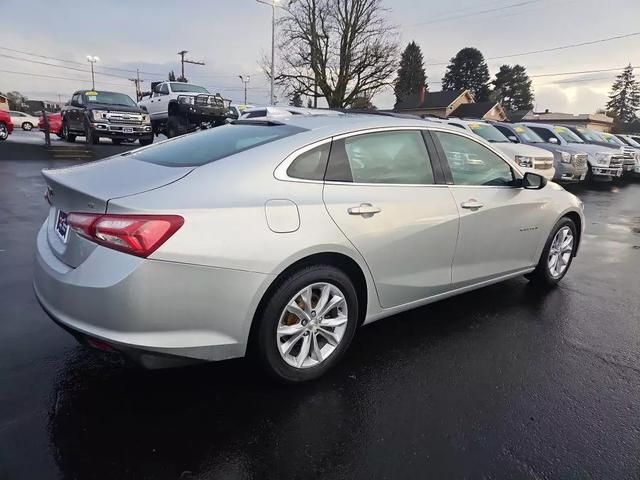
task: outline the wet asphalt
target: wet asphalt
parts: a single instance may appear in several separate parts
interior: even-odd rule
[[[640,478],[640,181],[571,189],[586,203],[587,231],[579,253],[561,286],[551,291],[536,290],[523,279],[515,279],[380,321],[359,331],[345,360],[325,377],[308,385],[285,387],[269,383],[242,360],[164,371],[142,371],[79,345],[44,315],[31,290],[34,237],[47,212],[41,168],[79,163],[73,159],[54,159],[31,152],[22,159],[23,147],[0,143],[0,479],[141,479],[348,478],[619,479]]]

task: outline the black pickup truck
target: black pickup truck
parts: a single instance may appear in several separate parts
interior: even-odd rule
[[[140,108],[128,95],[115,92],[91,90],[81,90],[74,93],[70,102],[61,110],[62,122],[62,136],[66,141],[74,142],[77,136],[84,136],[87,143],[98,144],[100,138],[110,138],[114,144],[119,144],[125,141],[139,141],[141,145],[150,145],[153,141],[153,134],[149,115]]]

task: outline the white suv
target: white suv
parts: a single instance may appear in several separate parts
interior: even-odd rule
[[[552,153],[537,147],[523,144],[514,144],[501,132],[494,126],[486,122],[479,120],[466,120],[455,118],[450,118],[446,120],[435,120],[428,117],[426,120],[439,122],[458,127],[481,137],[485,140],[493,144],[519,165],[526,168],[532,169],[549,180],[553,179],[555,173],[554,162],[554,158]]]

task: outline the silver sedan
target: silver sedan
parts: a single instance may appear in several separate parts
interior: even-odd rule
[[[52,319],[89,346],[122,354],[151,369],[189,361],[212,361],[252,355],[270,374],[286,382],[300,382],[318,377],[342,359],[358,327],[400,312],[520,275],[549,287],[562,280],[577,252],[585,223],[581,201],[559,186],[514,164],[492,145],[462,130],[430,122],[379,115],[343,115],[339,116],[295,116],[268,121],[244,121],[166,141],[94,163],[43,172],[51,212],[38,233],[34,287],[40,303]]]

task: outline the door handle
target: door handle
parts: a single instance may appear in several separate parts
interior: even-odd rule
[[[381,209],[372,205],[368,203],[362,203],[357,207],[352,207],[347,210],[350,215],[360,215],[366,218],[374,215],[381,212]]]
[[[465,209],[469,209],[473,211],[477,210],[483,207],[484,205],[480,202],[474,199],[471,199],[467,201],[462,203],[461,202],[461,207]]]

